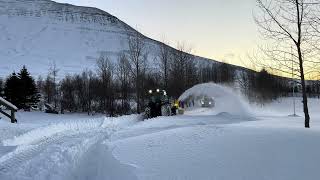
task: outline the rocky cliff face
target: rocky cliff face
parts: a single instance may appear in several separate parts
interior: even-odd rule
[[[106,54],[111,59],[116,61],[118,53],[128,49],[127,38],[127,33],[137,32],[126,24],[117,18],[101,10],[94,8],[82,7],[58,3],[48,0],[0,0],[0,77],[4,77],[26,65],[33,75],[46,75],[51,64],[55,63],[60,70],[58,74],[62,75],[76,73],[86,69],[94,69],[96,59],[102,54]],[[153,60],[159,46],[159,42],[146,38],[150,59]]]
[[[83,7],[66,4],[57,3],[52,1],[46,0],[0,0],[0,15],[3,15],[11,17],[26,17],[41,18],[46,17],[56,21],[74,23],[90,23],[98,24],[104,26],[109,26],[107,25],[116,26],[122,28],[127,26],[115,17],[101,10],[95,8]]]

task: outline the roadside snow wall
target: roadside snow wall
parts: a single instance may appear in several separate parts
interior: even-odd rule
[[[234,115],[245,116],[250,116],[248,104],[238,95],[229,88],[224,86],[218,85],[214,83],[207,83],[203,84],[199,84],[191,88],[186,91],[180,96],[179,101],[183,101],[191,98],[195,98],[201,96],[205,96],[213,98],[215,102],[215,107],[207,110],[205,114],[216,115],[216,114],[227,113]],[[201,104],[195,102],[195,106],[192,108],[201,108]]]

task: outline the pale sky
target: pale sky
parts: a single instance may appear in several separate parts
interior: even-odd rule
[[[230,63],[241,65],[240,58],[245,59],[248,52],[255,48],[258,41],[258,32],[252,16],[252,13],[255,7],[255,0],[55,0],[61,2],[84,6],[96,7],[105,11],[117,17],[126,23],[135,28],[145,35],[157,40],[162,40],[165,35],[171,46],[175,46],[179,42],[184,42],[193,48],[193,53],[197,55]]]

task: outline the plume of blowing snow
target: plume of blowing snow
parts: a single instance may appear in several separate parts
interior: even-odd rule
[[[227,113],[232,115],[243,116],[250,116],[251,112],[250,114],[249,106],[246,101],[233,91],[231,88],[213,83],[207,83],[203,84],[199,84],[189,89],[182,94],[178,100],[183,101],[191,97],[195,97],[206,96],[214,99],[215,103],[214,107],[207,110],[205,114],[218,114]],[[193,107],[193,109],[197,109],[201,108],[201,104],[196,102],[195,103],[195,107]]]

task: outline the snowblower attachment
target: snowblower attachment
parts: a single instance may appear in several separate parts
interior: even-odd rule
[[[214,98],[206,96],[205,96],[200,100],[201,106],[201,107],[206,108],[213,108],[215,107],[215,103]]]

